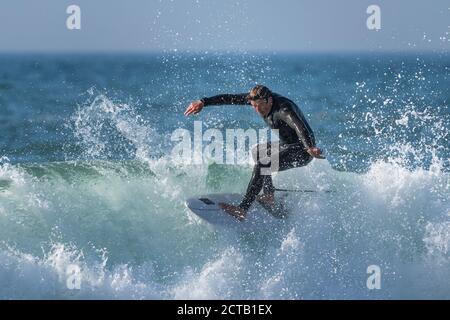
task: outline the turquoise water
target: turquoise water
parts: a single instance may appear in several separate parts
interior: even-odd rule
[[[52,298],[75,299],[87,298],[178,299],[311,299],[450,298],[450,287],[443,279],[450,277],[449,130],[449,80],[450,55],[278,55],[224,54],[182,55],[0,55],[0,298]],[[265,230],[217,230],[199,220],[184,208],[184,198],[214,192],[244,192],[251,174],[251,166],[208,163],[197,165],[174,163],[171,154],[174,145],[170,134],[179,127],[193,132],[194,120],[202,120],[203,129],[264,128],[264,123],[251,108],[232,106],[208,107],[194,118],[184,118],[183,113],[190,101],[219,93],[245,92],[256,83],[262,83],[297,102],[315,131],[318,144],[327,153],[327,160],[314,160],[309,166],[280,173],[274,179],[276,187],[336,190],[332,194],[322,193],[291,195],[288,204],[292,213],[285,222]],[[381,270],[381,290],[369,290],[366,285],[369,265],[378,265]],[[79,289],[72,290],[68,283],[73,265],[78,268]]]

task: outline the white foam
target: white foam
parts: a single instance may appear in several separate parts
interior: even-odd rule
[[[50,180],[24,176],[23,185],[14,187],[0,219],[2,230],[0,241],[14,248],[0,250],[0,279],[5,284],[0,290],[2,298],[106,298],[229,299],[365,298],[450,297],[450,287],[442,283],[442,277],[449,276],[449,229],[448,174],[440,171],[407,170],[397,164],[382,162],[374,163],[367,173],[359,174],[335,171],[326,161],[315,161],[309,166],[278,174],[274,182],[300,188],[331,189],[336,192],[292,195],[288,202],[292,212],[282,228],[262,233],[247,231],[240,233],[211,230],[200,222],[192,223],[185,209],[180,195],[199,194],[211,191],[207,177],[212,174],[206,167],[196,170],[180,167],[169,169],[162,160],[153,164],[156,176],[131,176],[107,164],[91,179],[78,180],[76,184],[55,174]],[[370,291],[365,287],[367,266],[379,265],[382,271],[382,290]],[[69,265],[79,265],[83,279],[81,290],[67,290],[67,270]],[[235,183],[218,185],[224,193],[245,190],[247,179],[234,179]],[[228,175],[242,176],[235,168],[225,166],[214,170],[225,170]],[[3,176],[10,176],[18,168],[10,165],[8,169],[3,166]],[[40,202],[32,201],[26,195],[35,195]],[[410,290],[401,289],[408,283]],[[99,253],[96,248],[105,248]]]

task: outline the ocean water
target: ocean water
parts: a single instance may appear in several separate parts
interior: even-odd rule
[[[257,55],[249,53],[216,53],[178,54],[138,55],[0,55],[0,299],[410,299],[450,299],[450,224],[450,107],[450,54],[379,54]],[[172,156],[174,144],[170,136],[178,128],[194,131],[194,120],[202,122],[203,129],[264,128],[264,123],[251,108],[234,106],[208,107],[195,117],[185,118],[183,112],[191,100],[220,93],[246,92],[257,83],[262,83],[295,101],[305,114],[327,159],[313,161],[310,165],[277,174],[273,181],[277,187],[314,189],[320,192],[290,195],[288,205],[291,213],[286,220],[262,230],[213,228],[190,213],[183,204],[186,197],[215,192],[244,192],[251,174],[251,165],[217,163],[207,160],[203,164],[175,163]],[[368,266],[378,266],[381,273],[379,289],[368,289]]]

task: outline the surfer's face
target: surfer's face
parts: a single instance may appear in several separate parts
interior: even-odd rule
[[[255,110],[256,111],[260,114],[264,116],[266,116],[270,111],[273,102],[272,97],[269,97],[267,101],[265,100],[267,99],[250,100],[251,104]]]

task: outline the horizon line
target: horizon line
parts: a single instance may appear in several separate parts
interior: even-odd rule
[[[222,49],[216,50],[136,50],[119,50],[115,49],[109,50],[59,50],[0,50],[0,55],[28,55],[51,54],[78,55],[76,54],[85,55],[90,54],[95,55],[99,54],[104,55],[110,54],[114,55],[131,54],[129,55],[137,54],[166,55],[178,55],[182,54],[199,55],[232,54],[267,55],[275,55],[279,54],[284,55],[306,55],[343,54],[405,54],[409,55],[420,54],[450,54],[450,50],[439,50],[433,49],[415,50],[411,49],[407,50],[398,50],[394,49],[382,50],[356,50],[352,49],[346,50],[226,50]]]

